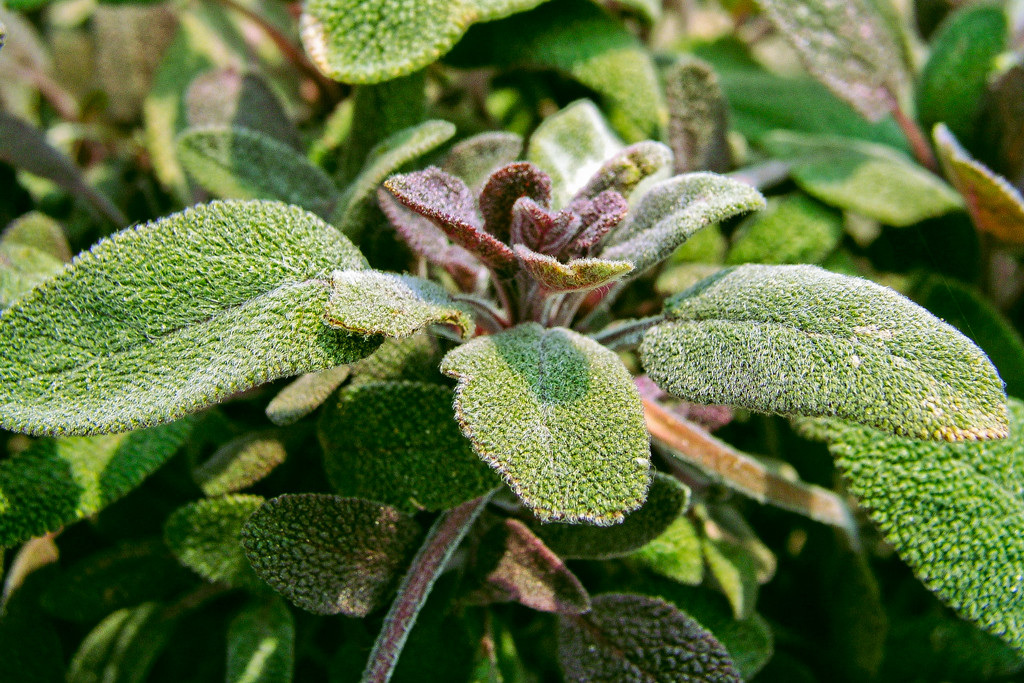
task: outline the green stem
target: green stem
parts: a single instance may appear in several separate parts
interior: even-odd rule
[[[619,324],[611,326],[589,336],[596,341],[614,351],[631,349],[637,347],[647,330],[664,320],[664,314],[626,321]]]

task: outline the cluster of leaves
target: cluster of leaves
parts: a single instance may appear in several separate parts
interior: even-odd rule
[[[881,0],[708,1],[686,14],[647,0],[307,0],[302,3],[224,0],[171,5],[8,0],[0,17],[0,347],[0,681],[94,681],[629,681],[1002,680],[1024,669],[1024,402],[1024,273],[1018,258],[1024,239],[1024,69],[1017,6],[916,1],[912,18]]]

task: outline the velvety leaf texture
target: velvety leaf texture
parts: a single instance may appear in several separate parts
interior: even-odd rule
[[[642,505],[650,479],[649,442],[638,395],[627,370],[615,354],[594,341],[563,328],[546,329],[532,322],[495,335],[477,338],[450,352],[441,364],[441,372],[457,379],[455,415],[479,456],[500,473],[528,507],[541,519],[606,525],[619,522],[626,513]]]
[[[291,147],[265,134],[245,128],[211,127],[186,130],[177,140],[178,155],[184,168],[201,186],[215,196],[234,199],[274,199],[301,207],[325,218],[330,216],[338,199],[338,192],[330,177]]]
[[[185,104],[189,127],[199,129],[214,127],[244,128],[269,136],[300,152],[303,148],[299,133],[271,88],[260,76],[254,73],[243,73],[233,68],[210,71],[194,78],[185,95]]]
[[[192,419],[185,419],[172,424],[124,435],[109,435],[101,437],[39,440],[23,452],[0,462],[0,547],[11,547],[29,538],[51,532],[98,512],[133,489],[171,457],[187,440],[192,430]]]
[[[31,211],[21,216],[9,224],[0,235],[0,243],[17,244],[33,247],[62,262],[70,261],[72,256],[67,239],[61,224],[47,215],[38,211]]]
[[[206,495],[212,497],[243,490],[261,480],[286,459],[287,452],[280,438],[274,432],[253,432],[231,440],[219,448],[211,457],[193,470],[193,478]]]
[[[255,602],[244,607],[230,622],[227,633],[228,648],[227,653],[227,683],[291,683],[293,675],[295,642],[295,624],[291,611],[281,599],[275,599],[262,602]]]
[[[561,617],[559,625],[559,657],[566,681],[573,683],[649,683],[653,681],[672,681],[676,683],[739,683],[741,679],[724,647],[696,621],[665,601],[656,598],[623,594],[606,594],[594,598],[592,612],[578,617]]]
[[[759,192],[748,184],[712,173],[693,173],[674,177],[656,184],[641,199],[636,209],[619,229],[611,234],[608,247],[599,255],[605,259],[631,261],[635,267],[634,273],[638,275],[666,258],[696,232],[712,223],[765,206],[765,200]]]
[[[368,270],[336,271],[331,276],[331,295],[324,313],[325,321],[332,327],[364,335],[383,335],[393,337],[407,337],[430,324],[448,324],[457,327],[464,339],[468,338],[475,329],[471,309],[451,299],[441,286],[428,280],[408,275],[399,275]]]
[[[673,153],[665,144],[648,140],[633,144],[619,150],[604,161],[577,194],[578,197],[597,197],[600,193],[610,190],[617,192],[624,198],[629,199],[642,181],[666,177],[671,173],[673,159]]]
[[[830,422],[820,428],[846,477],[851,491],[866,507],[889,541],[925,584],[958,612],[1024,654],[1024,602],[1019,598],[1024,587],[1024,452],[1024,402],[1010,399],[1011,430],[1008,439],[990,442],[951,444],[917,441],[882,435],[867,428]]]
[[[460,178],[474,191],[478,192],[486,181],[494,171],[516,160],[522,152],[524,141],[520,135],[503,131],[494,131],[479,134],[461,141],[452,147],[442,167],[445,172]]]
[[[180,508],[169,516],[164,527],[164,535],[167,545],[182,564],[209,581],[224,582],[235,587],[257,587],[262,585],[250,566],[240,541],[242,527],[250,517],[265,502],[261,496],[236,494],[213,499],[195,501]]]
[[[689,504],[690,490],[670,476],[655,472],[648,494],[647,500],[641,508],[629,514],[622,524],[610,527],[556,524],[535,525],[534,529],[547,545],[560,556],[567,559],[608,559],[624,556],[642,547],[662,534],[684,511]]]
[[[833,91],[872,121],[880,120],[894,107],[896,98],[909,79],[902,58],[902,51],[883,18],[869,0],[760,0],[760,4],[768,16],[797,51],[808,70]]]
[[[944,123],[935,127],[933,134],[939,156],[947,176],[963,197],[970,215],[978,230],[992,235],[1004,242],[1015,244],[1024,244],[1024,198],[1019,190],[1013,186],[1004,178],[996,174],[973,158],[959,143]]]
[[[377,606],[410,553],[419,534],[419,526],[410,518],[385,505],[368,501],[323,494],[283,495],[269,501],[256,511],[243,528],[242,541],[246,554],[258,576],[299,607],[318,614],[345,614],[349,616],[365,616]]]
[[[384,502],[401,508],[443,510],[485,494],[500,484],[496,476],[475,454],[470,443],[461,433],[452,413],[452,390],[442,385],[408,381],[366,383],[342,390],[325,407],[318,425],[319,438],[324,451],[326,473],[335,490],[342,494]]]
[[[38,248],[18,243],[0,241],[0,310],[10,305],[19,298],[63,269],[64,263]]]
[[[690,585],[699,585],[704,578],[704,562],[700,536],[691,521],[686,516],[680,516],[656,538],[635,552],[631,556],[656,573],[683,584]]]
[[[335,268],[360,269],[366,261],[339,232],[305,211],[278,203],[253,201],[205,204],[105,239],[55,277],[22,298],[0,316],[0,427],[37,434],[86,434],[125,430],[171,421],[271,379],[333,367],[370,355],[381,340],[355,336],[326,327],[321,317],[329,296],[329,275]]]
[[[734,405],[767,412],[838,417],[915,438],[956,440],[998,438],[1007,435],[1005,398],[1000,378],[983,352],[953,328],[894,291],[868,281],[830,273],[812,266],[764,266],[748,265],[720,272],[666,302],[667,321],[648,331],[640,350],[650,378],[671,394],[697,403]]]
[[[405,380],[417,382],[442,383],[449,381],[440,374],[438,368],[443,356],[438,339],[429,334],[422,332],[411,337],[386,340],[375,353],[352,366],[352,384]]]
[[[350,375],[350,366],[339,366],[316,373],[308,373],[295,380],[279,392],[267,406],[265,411],[270,421],[279,426],[290,425],[316,410]]]
[[[841,215],[800,193],[777,200],[770,201],[766,210],[751,216],[739,227],[725,261],[730,264],[754,263],[775,264],[818,264],[838,247],[843,235],[843,225]]]
[[[633,270],[633,265],[627,261],[616,261],[593,258],[573,259],[564,264],[553,257],[538,253],[522,245],[515,245],[513,248],[525,271],[548,291],[561,292],[587,290],[611,283]]]
[[[675,172],[680,173],[707,170],[721,173],[729,169],[731,157],[726,136],[728,129],[728,105],[717,76],[710,64],[695,58],[682,58],[666,70],[663,76],[669,109],[668,138],[674,156]]]

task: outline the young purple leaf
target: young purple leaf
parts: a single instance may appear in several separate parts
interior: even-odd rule
[[[571,211],[553,212],[539,205],[529,197],[521,197],[514,203],[511,230],[511,244],[516,245],[523,245],[541,254],[558,254],[578,232],[581,225],[580,217]]]
[[[614,281],[633,270],[632,264],[627,261],[615,261],[592,258],[575,259],[563,264],[551,256],[538,253],[522,245],[516,244],[513,248],[524,270],[546,290],[552,292],[580,291],[593,289]]]
[[[578,198],[571,203],[569,209],[580,216],[581,228],[576,236],[566,249],[566,253],[572,256],[589,255],[603,238],[625,218],[629,209],[628,201],[617,190],[606,190],[592,198]]]
[[[502,167],[492,174],[482,189],[479,199],[479,208],[484,220],[484,227],[487,232],[505,242],[509,242],[510,230],[513,219],[513,207],[521,197],[528,197],[542,207],[546,207],[550,203],[551,193],[551,178],[531,162],[515,162]]]

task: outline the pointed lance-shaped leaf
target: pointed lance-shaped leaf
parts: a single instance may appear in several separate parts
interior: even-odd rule
[[[441,372],[457,379],[455,410],[464,434],[470,439],[478,455],[499,472],[528,507],[541,519],[609,525],[621,521],[624,515],[642,505],[650,479],[649,442],[638,395],[627,370],[615,354],[594,341],[564,328],[545,329],[533,322],[493,335],[477,338],[450,352],[442,362]]]
[[[1000,438],[1007,434],[1005,395],[1000,378],[983,352],[956,330],[896,292],[865,280],[834,274],[812,266],[771,266],[747,265],[722,271],[665,302],[668,320],[647,332],[640,350],[648,375],[663,389],[680,398],[704,404],[727,404],[773,413],[839,417],[895,433],[925,439],[962,440]]]
[[[216,450],[212,456],[193,470],[193,478],[206,496],[214,497],[246,489],[264,478],[287,458],[287,452],[279,434],[273,431],[254,431],[232,439]]]
[[[250,517],[264,502],[264,498],[256,495],[234,494],[217,498],[194,501],[178,509],[169,516],[164,526],[164,541],[181,564],[191,569],[208,581],[224,582],[234,587],[258,587],[262,585],[250,566],[240,541],[242,527]]]
[[[745,183],[712,173],[694,173],[674,177],[656,184],[641,199],[636,209],[618,229],[612,233],[600,257],[606,259],[632,261],[638,275],[665,259],[695,233],[712,223],[753,210],[764,208],[765,200],[756,189]]]
[[[191,435],[194,419],[188,418],[171,424],[128,434],[86,438],[45,439],[34,442],[27,450],[0,462],[0,547],[12,547],[32,537],[40,536],[97,513],[132,490],[174,455]]]
[[[715,637],[692,618],[665,601],[657,598],[625,594],[604,594],[592,599],[593,610],[585,615],[559,617],[559,660],[567,681],[571,683],[646,683],[652,681],[672,681],[678,683],[740,683],[741,679],[726,649]]]
[[[274,378],[329,368],[365,357],[378,347],[381,340],[343,333],[325,326],[321,316],[329,298],[330,273],[336,268],[357,269],[366,267],[362,254],[333,228],[307,212],[276,202],[212,202],[112,236],[78,257],[68,268],[19,300],[0,316],[0,427],[36,434],[87,434],[126,430],[171,421]]]
[[[669,106],[668,138],[673,154],[675,172],[680,173],[707,170],[720,173],[728,171],[731,164],[731,154],[727,138],[729,119],[728,105],[717,75],[711,65],[697,58],[684,57],[679,59],[663,72],[666,96]]]
[[[984,165],[974,159],[959,143],[945,124],[941,123],[934,128],[933,135],[940,159],[947,176],[963,197],[968,211],[978,230],[993,235],[1002,241],[1012,244],[1024,244],[1024,198],[1019,190],[1011,185],[1005,178],[994,173]]]
[[[341,614],[363,617],[378,605],[413,548],[420,529],[411,518],[386,505],[358,499],[322,494],[297,494],[280,496],[267,502],[252,515],[242,530],[242,545],[258,576],[299,607],[318,614]]]
[[[338,192],[330,177],[290,146],[264,133],[240,127],[215,126],[206,128],[186,130],[176,141],[180,161],[191,177],[205,189],[217,197],[237,199],[274,199],[302,207],[324,218],[329,217],[338,199]]]
[[[871,121],[878,121],[892,110],[899,96],[910,80],[897,39],[871,0],[758,0],[767,15],[797,51],[808,70],[830,89]]]
[[[551,197],[551,178],[531,162],[514,162],[499,169],[490,176],[481,191],[479,198],[479,209],[484,221],[484,230],[504,242],[509,243],[510,231],[513,220],[513,207],[520,198],[528,198],[542,206],[547,206]]]
[[[1024,582],[1024,402],[1010,398],[1010,435],[1006,440],[952,444],[920,441],[883,435],[868,428],[815,419],[816,426],[800,425],[809,433],[825,439],[849,483],[849,490],[866,508],[887,539],[925,585],[959,613],[1012,646],[1019,654],[1024,652],[1024,603],[1020,598]]]
[[[471,308],[450,298],[441,285],[410,275],[399,275],[369,270],[340,270],[333,273],[331,279],[331,295],[324,313],[324,320],[332,327],[366,335],[384,335],[392,337],[410,336],[429,324],[448,324],[458,328],[463,338],[468,338],[475,329]]]
[[[265,412],[270,421],[279,426],[290,425],[316,410],[349,376],[351,371],[349,366],[339,366],[321,372],[305,374],[292,382],[278,393],[267,406]]]
[[[143,681],[147,679],[152,667],[168,643],[179,618],[170,610],[155,602],[147,603],[113,612],[97,625],[83,640],[68,665],[66,683],[94,683],[98,681]]]
[[[266,600],[253,601],[237,613],[228,625],[227,636],[227,683],[290,683],[293,679],[295,640],[295,623],[290,609],[279,597]]]
[[[518,159],[523,149],[524,141],[520,135],[504,131],[490,131],[467,138],[452,146],[442,166],[442,170],[463,180],[477,194],[492,173]]]
[[[695,586],[700,584],[704,577],[704,561],[701,538],[688,516],[679,516],[659,536],[629,556],[652,571],[681,584]]]
[[[563,263],[550,256],[538,253],[518,243],[513,248],[524,270],[548,291],[553,292],[584,291],[596,288],[615,281],[633,270],[633,265],[627,261],[616,261],[594,258],[582,258]]]

